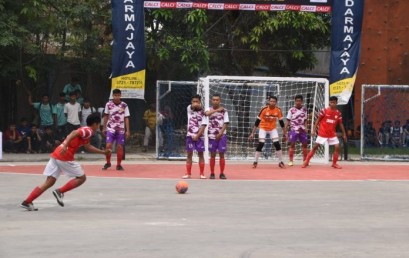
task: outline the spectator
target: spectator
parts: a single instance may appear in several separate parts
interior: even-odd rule
[[[78,90],[82,93],[82,91],[81,87],[79,83],[79,79],[76,77],[72,77],[70,83],[65,85],[63,91],[65,95],[65,99],[67,103],[68,102],[70,101],[70,94],[75,91]]]
[[[380,130],[379,128],[378,140],[382,148],[383,147],[388,147],[390,142],[389,143],[390,137],[390,128],[388,125],[388,121],[384,121],[384,123],[383,121]]]
[[[409,147],[409,118],[406,122],[406,123],[403,127],[403,136],[404,146]]]
[[[376,135],[376,131],[374,127],[372,122],[368,122],[368,124],[363,128],[365,128],[364,135],[364,142],[366,147],[378,147],[379,143],[377,138]]]
[[[75,92],[71,92],[70,95],[70,102],[66,103],[64,107],[64,112],[67,118],[67,134],[69,134],[74,130],[78,129],[80,126],[80,116],[81,108],[80,104],[76,102],[76,96]]]
[[[149,109],[147,109],[144,113],[143,119],[145,123],[145,132],[143,146],[144,147],[143,152],[146,152],[148,148],[150,138],[151,139],[155,135],[156,131],[156,122],[157,118],[156,109],[156,105],[155,103],[151,103]]]
[[[29,105],[33,106],[34,108],[38,110],[39,124],[41,129],[46,128],[44,127],[52,126],[54,122],[53,120],[53,116],[52,112],[53,110],[52,106],[49,102],[49,98],[48,94],[43,94],[41,102],[32,102],[32,97],[30,94],[28,98]]]
[[[397,148],[402,147],[402,138],[403,130],[401,126],[400,125],[400,121],[396,120],[394,122],[394,126],[390,128],[391,139],[392,147],[396,147]]]
[[[74,91],[76,95],[76,100],[82,107],[84,103],[84,97],[83,99],[82,94],[80,90],[76,90]]]
[[[67,135],[67,118],[64,112],[65,104],[65,93],[61,92],[59,95],[59,101],[55,106],[54,104],[53,112],[54,124],[56,129],[55,130],[56,137],[61,141],[64,140]]]
[[[30,127],[27,119],[26,118],[22,118],[18,127],[17,126],[17,131],[19,132],[22,137],[22,145],[21,147],[22,151],[26,151],[28,147],[27,144],[27,137],[30,132]]]
[[[91,106],[90,100],[87,98],[85,98],[83,102],[83,105],[81,109],[81,126],[85,126],[87,125],[86,120],[89,115],[96,112],[96,110],[95,108]]]
[[[39,153],[40,151],[41,144],[42,140],[39,130],[35,124],[33,124],[27,137],[28,148],[27,153]]]
[[[46,126],[44,135],[42,137],[42,144],[41,148],[42,152],[50,153],[53,152],[56,147],[62,143],[56,138],[56,137],[51,127],[47,127]]]
[[[12,121],[9,125],[9,127],[5,132],[3,136],[3,148],[4,152],[9,152],[16,153],[20,151],[22,151],[22,138],[20,134],[16,128],[16,124]]]
[[[174,148],[174,131],[173,133],[174,125],[174,116],[172,111],[169,105],[166,105],[160,113],[161,115],[159,118],[161,124],[159,129],[162,131],[165,136],[165,143],[167,151],[167,156],[171,154]]]

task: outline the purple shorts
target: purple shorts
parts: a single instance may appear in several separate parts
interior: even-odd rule
[[[199,138],[197,141],[193,141],[191,136],[187,136],[186,139],[186,151],[188,152],[192,152],[195,150],[198,152],[204,152],[205,150],[204,140],[203,138]]]
[[[307,143],[308,141],[307,135],[306,132],[302,132],[298,133],[294,131],[289,131],[289,137],[288,141],[291,143],[293,143],[297,142],[297,138],[300,143]]]
[[[119,145],[124,145],[125,141],[125,135],[126,134],[117,132],[113,133],[108,131],[106,133],[106,143],[113,143],[114,141]]]
[[[209,139],[209,152],[213,153],[217,152],[221,153],[225,153],[227,149],[227,137],[228,136],[224,135],[218,140],[214,139]]]

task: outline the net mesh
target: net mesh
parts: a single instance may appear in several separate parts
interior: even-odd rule
[[[362,116],[361,145],[361,159],[394,160],[409,160],[409,85],[362,85]]]

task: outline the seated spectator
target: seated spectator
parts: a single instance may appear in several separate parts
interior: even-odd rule
[[[388,121],[383,121],[381,127],[379,130],[378,136],[378,140],[381,146],[382,147],[386,147],[390,146],[390,126],[388,126]]]
[[[39,153],[40,151],[41,144],[42,140],[41,136],[40,131],[36,125],[34,124],[33,124],[27,137],[27,141],[28,147],[27,153]]]
[[[376,135],[376,131],[374,127],[372,122],[368,122],[367,126],[365,127],[364,138],[365,141],[364,142],[366,147],[378,147],[379,145],[378,139],[377,139]]]
[[[22,137],[16,128],[16,124],[12,121],[9,125],[8,129],[4,132],[3,139],[3,150],[4,152],[8,152],[17,153],[17,152],[24,151],[22,148]]]
[[[62,143],[56,138],[56,137],[51,127],[47,127],[46,126],[44,135],[42,137],[42,142],[41,151],[44,152],[49,153],[53,152],[56,147]]]
[[[23,151],[28,149],[27,141],[27,137],[30,132],[31,127],[30,126],[27,119],[26,118],[22,118],[20,121],[20,123],[17,128],[18,131],[22,137],[22,149]]]
[[[402,138],[403,130],[401,126],[400,125],[400,121],[396,120],[395,122],[394,120],[394,126],[392,126],[390,130],[392,147],[396,147],[397,148],[402,147]]]

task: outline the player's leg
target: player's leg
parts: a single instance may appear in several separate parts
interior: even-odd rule
[[[205,166],[204,157],[205,145],[204,140],[203,138],[199,138],[195,143],[194,141],[194,147],[195,149],[198,153],[199,158],[199,162],[200,178],[202,179],[206,179],[205,175],[204,174],[204,170]]]
[[[187,136],[186,139],[186,150],[187,154],[186,167],[186,174],[181,178],[188,179],[186,178],[191,178],[192,160],[193,153],[194,147],[192,138],[189,136]]]
[[[298,138],[299,136],[299,141],[300,141],[302,145],[303,161],[305,161],[307,157],[308,153],[308,140],[307,133],[305,132],[301,132],[300,134],[299,132]]]
[[[295,149],[296,139],[296,135],[297,135],[295,131],[291,131],[291,129],[288,134],[288,142],[290,143],[289,152],[289,161],[288,165],[291,166],[293,166],[293,162]]]
[[[224,173],[225,165],[225,158],[224,154],[227,150],[227,136],[225,135],[223,135],[220,139],[218,143],[218,147],[219,157],[220,158],[219,162],[220,168],[220,173],[219,178],[222,179],[226,179],[226,177]]]
[[[106,134],[106,149],[112,150],[112,144],[114,140],[115,136],[114,133],[107,131]],[[110,153],[106,155],[106,163],[103,167],[102,169],[105,170],[111,167],[111,151]]]
[[[262,129],[259,129],[259,142],[256,148],[255,155],[255,161],[253,163],[253,168],[256,168],[258,163],[258,160],[261,154],[263,147],[265,143],[266,131]]]
[[[210,169],[210,179],[215,179],[215,173],[214,175],[215,165],[215,160],[217,152],[217,141],[214,139],[209,139],[209,145],[208,149],[210,153],[210,159],[209,163]]]
[[[44,168],[44,173],[47,177],[45,181],[42,185],[35,187],[27,197],[21,204],[21,207],[26,209],[29,211],[33,211],[38,210],[34,207],[32,202],[36,199],[45,191],[54,185],[61,172],[59,169],[55,159],[51,158],[47,164],[45,170]]]
[[[335,137],[328,139],[329,146],[330,145],[334,145],[334,149],[333,158],[332,167],[337,169],[341,169],[342,167],[337,164],[337,162],[339,158],[339,149],[340,149],[339,145],[339,141],[337,137]]]
[[[116,170],[123,171],[124,169],[121,164],[121,163],[123,159],[124,151],[125,137],[125,133],[117,133],[116,136],[116,140],[115,138],[117,145],[117,161]]]
[[[326,144],[324,143],[328,141],[328,138],[324,138],[324,137],[317,136],[316,142],[314,146],[308,154],[305,161],[304,162],[302,166],[302,168],[306,168],[308,166],[311,159],[314,155],[316,151],[319,147],[321,145]]]
[[[271,136],[273,143],[274,146],[276,151],[276,155],[279,160],[279,167],[281,168],[285,168],[285,166],[283,162],[283,159],[281,145],[279,141],[279,137],[278,134],[277,129],[273,129],[271,132]]]

